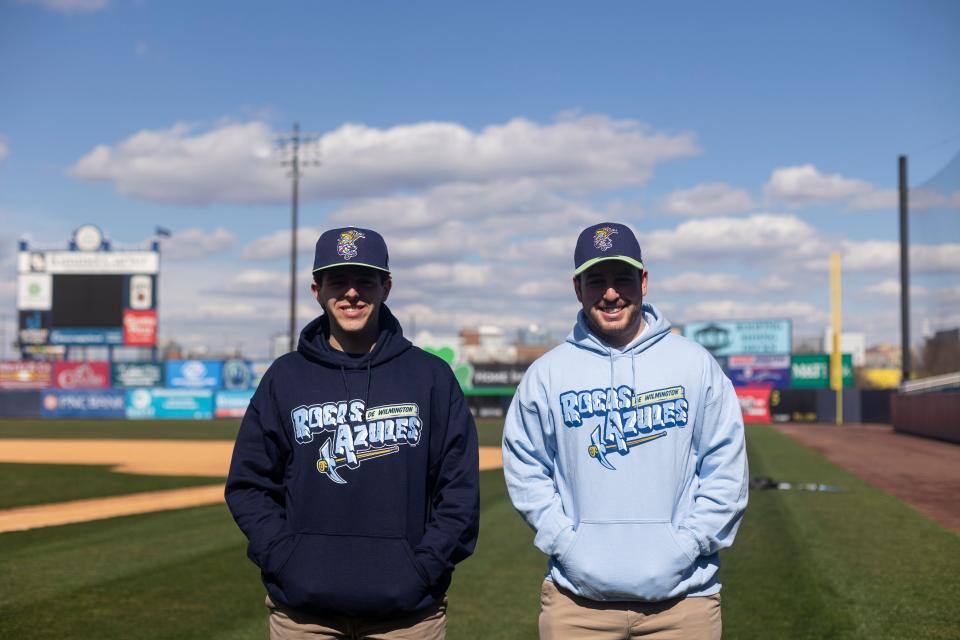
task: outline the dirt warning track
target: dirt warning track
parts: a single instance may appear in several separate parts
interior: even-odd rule
[[[920,437],[897,432],[889,425],[873,425],[785,424],[774,427],[817,452],[830,461],[855,474],[876,487],[906,502],[931,519],[956,532],[960,532],[960,502],[957,497],[960,492],[960,445]]]
[[[94,440],[0,439],[0,463],[55,464],[87,464],[108,466],[117,472],[147,475],[226,477],[233,447],[233,441],[119,440]],[[223,502],[223,484],[150,492],[120,496],[0,510],[0,533],[173,509],[214,504]],[[480,447],[480,470],[494,469],[503,466],[500,447]]]

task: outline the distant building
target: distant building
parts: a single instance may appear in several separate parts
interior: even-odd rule
[[[863,333],[853,333],[843,332],[840,336],[840,349],[841,353],[848,353],[852,355],[852,362],[854,367],[859,367],[864,366],[865,362],[866,344],[866,335]],[[828,327],[824,332],[823,349],[823,353],[831,353],[833,349],[833,335],[832,328]]]
[[[555,344],[554,340],[548,331],[542,327],[536,324],[532,324],[517,330],[517,346],[530,347],[543,347]]]
[[[902,350],[900,345],[884,344],[873,345],[865,350],[865,366],[869,368],[901,368]]]
[[[476,328],[464,328],[459,334],[462,347],[462,356],[468,363],[512,363],[517,362],[517,345],[508,344],[505,331],[501,328],[491,325],[483,325]]]
[[[934,335],[926,339],[924,346],[919,369],[925,377],[956,372],[960,371],[960,328],[937,331]]]

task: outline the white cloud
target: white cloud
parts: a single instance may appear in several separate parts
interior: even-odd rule
[[[405,277],[422,284],[433,287],[462,289],[483,287],[491,283],[491,278],[493,271],[493,265],[487,264],[477,264],[430,262],[413,267],[405,271]]]
[[[169,319],[206,320],[254,320],[262,317],[262,310],[253,304],[242,302],[225,303],[224,302],[198,304],[192,308],[172,312],[168,314]]]
[[[739,278],[733,274],[725,273],[711,273],[685,272],[675,276],[671,276],[652,282],[650,286],[659,291],[666,293],[698,293],[721,292],[733,292],[742,286]]]
[[[874,295],[891,296],[899,296],[900,292],[900,284],[899,280],[893,279],[886,279],[875,283],[867,287],[863,291],[866,293]]]
[[[526,179],[552,190],[583,192],[645,185],[657,163],[696,155],[700,151],[691,133],[666,134],[633,120],[616,120],[604,115],[571,115],[543,125],[520,117],[476,131],[451,122],[424,122],[381,129],[349,123],[319,138],[323,166],[309,169],[301,184],[304,200],[382,195],[406,189],[421,189],[454,182],[481,184]],[[161,202],[200,204],[216,202],[261,203],[286,201],[290,185],[272,150],[277,136],[263,121],[243,123],[225,123],[204,133],[182,122],[164,130],[143,130],[115,145],[99,145],[72,165],[71,174],[80,179],[110,181],[120,193]]]
[[[791,318],[795,327],[810,328],[822,328],[828,317],[827,311],[820,307],[806,302],[794,301],[781,301],[762,303],[747,303],[737,300],[717,300],[692,305],[683,309],[682,316],[684,322],[708,320],[731,319],[768,319]]]
[[[50,11],[65,14],[89,13],[99,11],[106,8],[108,4],[108,0],[19,0],[20,4],[34,5]]]
[[[910,188],[908,195],[908,205],[911,210],[923,210],[937,208],[956,208],[960,209],[960,191],[955,191],[948,194],[942,194],[931,188],[926,187]]]
[[[881,296],[899,296],[901,291],[900,284],[900,280],[891,278],[874,283],[861,291],[865,294]],[[923,297],[927,296],[930,293],[929,288],[913,284],[909,287],[910,298]]]
[[[960,301],[960,286],[953,286],[951,287],[947,287],[934,291],[933,294],[937,300],[945,302],[956,302]],[[910,291],[912,296],[915,288],[911,287]]]
[[[655,270],[657,261],[680,260],[684,261],[725,260],[737,262],[757,262],[774,259],[779,261],[817,255],[824,250],[824,242],[817,230],[796,216],[779,214],[759,213],[743,218],[721,217],[691,220],[678,225],[675,229],[660,230],[638,235],[645,258],[652,262],[647,265]]]
[[[191,228],[176,232],[168,239],[162,240],[162,255],[166,258],[175,260],[199,258],[204,258],[224,252],[232,248],[236,242],[236,236],[231,232],[223,228],[218,228],[210,232],[195,228]]]
[[[839,174],[823,175],[812,163],[775,169],[764,189],[765,195],[774,200],[795,207],[836,203],[841,203],[858,198],[865,198],[876,191],[871,184],[862,180],[846,178]]]
[[[0,162],[6,159],[9,155],[9,147],[5,140],[0,136]]]
[[[899,205],[899,191],[892,189],[874,189],[870,191],[854,197],[849,201],[848,207],[853,210],[867,210],[871,211],[884,210],[897,210]]]
[[[145,56],[148,51],[148,46],[145,42],[141,41],[135,45],[135,54],[139,57]]]
[[[237,274],[223,285],[221,290],[226,293],[270,297],[280,297],[289,296],[290,274],[286,272],[259,270],[244,270]]]
[[[785,290],[795,286],[794,282],[789,280],[778,274],[771,274],[761,280],[759,283],[760,288],[766,291],[774,291]]]
[[[256,260],[270,260],[282,258],[289,259],[291,247],[291,229],[277,231],[249,242],[241,252],[242,258]],[[316,227],[299,227],[297,235],[297,245],[298,255],[313,255],[316,241],[324,230]]]
[[[663,199],[662,206],[665,211],[677,215],[702,216],[745,212],[754,207],[753,199],[745,190],[732,187],[724,183],[704,183],[687,190],[675,191]]]
[[[843,271],[890,271],[899,269],[900,251],[899,243],[895,241],[871,241],[843,241],[841,253],[841,266]],[[945,243],[943,244],[915,244],[910,246],[909,266],[911,274],[960,273],[960,243]],[[821,271],[829,270],[829,257],[822,256],[805,263],[808,268]]]

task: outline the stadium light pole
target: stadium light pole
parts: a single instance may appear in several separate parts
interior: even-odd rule
[[[305,159],[301,158],[301,153],[306,150],[314,150],[319,139],[318,134],[301,134],[299,124],[295,122],[290,136],[278,138],[278,143],[285,155],[281,165],[290,167],[290,176],[292,180],[291,207],[291,246],[290,269],[290,296],[289,339],[288,343],[289,351],[293,351],[295,346],[296,326],[296,278],[298,239],[299,180],[303,166],[320,165],[319,160],[309,158]]]
[[[909,316],[909,248],[907,162],[907,155],[900,155],[898,159],[899,177],[899,213],[900,269],[901,336],[901,382],[905,384],[909,379],[911,364]]]

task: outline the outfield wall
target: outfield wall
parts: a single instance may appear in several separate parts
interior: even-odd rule
[[[893,423],[896,431],[943,440],[960,444],[960,393],[956,392],[896,394],[892,403]]]
[[[188,360],[145,363],[65,362],[0,362],[0,417],[69,418],[182,419],[241,418],[270,361],[235,360],[219,361]],[[826,356],[814,356],[771,356],[767,358],[739,356],[721,359],[730,367],[745,422],[835,422],[836,392],[819,386],[827,383]],[[522,377],[522,365],[510,365],[510,369],[478,367],[464,389],[470,409],[475,418],[503,419],[513,397],[515,381]],[[844,422],[890,422],[890,391],[848,389],[844,389]],[[787,388],[777,387],[786,384],[795,385]]]

